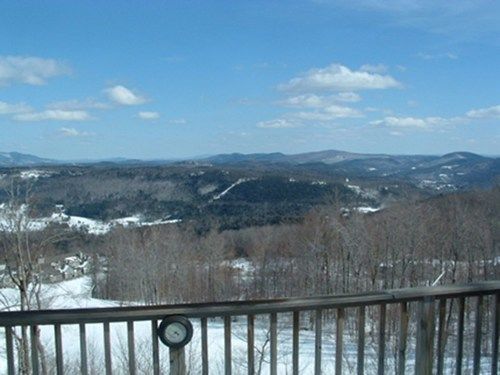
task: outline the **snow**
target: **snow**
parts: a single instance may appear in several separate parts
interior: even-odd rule
[[[234,183],[229,186],[229,187],[219,194],[213,197],[213,200],[217,200],[221,198],[225,195],[232,189],[238,185],[251,180],[252,179],[246,178],[240,178]]]
[[[150,226],[166,224],[173,224],[182,222],[182,220],[180,219],[176,219],[162,220],[161,219],[151,222],[142,222],[138,225],[141,226]]]
[[[198,194],[203,195],[205,195],[214,192],[218,187],[218,185],[214,184],[208,184],[210,185],[203,186],[199,188],[198,189]]]
[[[84,231],[94,235],[102,235],[107,233],[113,228],[117,226],[130,227],[135,227],[148,226],[179,223],[182,219],[162,219],[149,222],[143,221],[142,215],[138,215],[115,219],[108,222],[77,216],[65,215],[67,214],[61,213],[54,213],[49,217],[35,218],[30,220],[26,219],[28,230],[35,231],[39,231],[44,229],[52,223],[66,225],[71,229]],[[7,230],[10,226],[7,218],[2,215],[1,211],[5,206],[0,204],[0,230]],[[26,208],[22,207],[20,214],[25,214]]]
[[[248,275],[252,274],[255,270],[255,268],[252,262],[247,259],[243,258],[239,258],[229,261],[223,261],[222,264],[223,266],[227,266],[233,269],[240,271],[243,275]]]
[[[356,185],[347,185],[347,187],[356,193],[361,195],[362,193],[362,191],[360,187]]]
[[[359,206],[361,207],[356,207],[355,210],[361,213],[371,213],[376,212],[381,210],[381,208],[380,207],[376,208],[378,207],[363,206]]]
[[[446,183],[436,182],[438,181],[424,179],[419,182],[418,185],[421,188],[431,188],[438,191],[453,191],[458,190],[456,186],[452,184]],[[447,182],[445,181],[450,177],[447,175],[443,174],[439,176],[441,178],[443,182]]]
[[[111,222],[114,223],[125,226],[131,225],[138,224],[141,222],[141,218],[138,216],[130,216],[132,217],[128,217],[116,219]]]
[[[115,302],[106,300],[96,299],[91,297],[92,283],[90,276],[86,276],[52,284],[43,284],[41,289],[42,309],[66,309],[111,307],[119,305]],[[0,290],[3,300],[0,306],[2,311],[14,311],[19,309],[18,291],[12,288],[2,288]],[[6,306],[12,306],[7,309]],[[3,302],[8,300],[8,303]]]
[[[324,186],[328,184],[324,181],[318,180],[314,181],[313,182],[312,180],[311,185],[315,185]]]
[[[92,298],[92,280],[88,275],[79,278],[52,284],[43,284],[42,290],[43,309],[103,308],[133,305],[129,303]],[[278,318],[277,336],[278,346],[278,374],[291,373],[292,353],[292,317],[290,313],[279,313]],[[208,353],[210,373],[223,373],[224,345],[224,324],[221,318],[208,318]],[[134,335],[136,362],[139,367],[138,373],[151,373],[152,363],[151,321],[135,321],[134,326]],[[247,347],[246,336],[246,318],[242,316],[234,316],[231,321],[232,356],[233,370],[234,374],[243,374],[247,372],[246,365]],[[110,323],[110,332],[113,370],[117,373],[127,373],[127,324],[124,322]],[[93,369],[92,373],[102,373],[104,364],[103,325],[99,323],[86,324],[86,333],[89,367]],[[314,374],[315,334],[309,325],[308,319],[302,319],[299,334],[300,374]],[[66,373],[77,373],[80,351],[78,343],[79,331],[78,325],[61,325],[64,364]],[[262,355],[262,374],[269,374],[269,315],[257,315],[255,321],[255,361],[257,367]],[[322,346],[322,373],[333,373],[335,366],[335,321],[323,321]],[[191,373],[201,373],[201,327],[198,319],[191,319],[194,333],[191,341],[186,347],[186,361]],[[365,368],[367,374],[376,373],[377,369],[376,337],[369,322],[366,327]],[[344,339],[343,369],[345,373],[352,373],[355,369],[357,350],[356,331],[350,335],[346,332]],[[55,343],[53,326],[40,325],[42,343],[48,356],[49,365],[53,363]],[[5,288],[0,290],[4,310],[18,310],[18,293],[15,289]],[[414,368],[415,339],[411,334],[408,343],[407,370],[411,372]],[[0,373],[6,373],[6,366],[4,330],[0,329]],[[168,348],[159,343],[160,363],[163,373],[167,373],[169,362]],[[391,351],[392,344],[387,343],[386,369],[394,369],[394,357]],[[453,353],[447,353],[445,364],[447,369],[451,369],[454,362]],[[483,356],[481,363],[482,370],[488,373],[489,357]],[[251,270],[247,261],[242,259],[234,261],[234,265],[240,264],[244,268]],[[466,369],[470,369],[472,361],[469,355],[464,362]],[[451,341],[447,349],[454,347]]]
[[[49,285],[42,285],[43,299],[47,304],[44,308],[57,309],[96,308],[117,307],[122,306],[121,302],[96,299],[91,297],[92,282],[89,276]],[[224,366],[224,324],[221,318],[210,318],[208,322],[208,349],[210,373],[222,373]],[[291,373],[292,334],[291,325],[291,314],[280,314],[278,321],[278,373]],[[151,321],[135,321],[134,326],[134,336],[137,365],[143,370],[138,373],[151,373],[147,369],[152,365],[151,346]],[[232,351],[233,371],[236,375],[246,373],[246,317],[232,317]],[[127,326],[125,322],[111,323],[110,330],[113,369],[118,373],[127,373]],[[89,366],[97,369],[95,373],[102,371],[104,363],[103,324],[86,324],[86,332]],[[260,359],[260,353],[263,349],[262,374],[269,374],[269,345],[268,336],[269,316],[257,316],[255,322],[256,367]],[[80,351],[78,343],[79,331],[78,325],[63,325],[61,329],[63,348],[63,357],[65,366],[78,366]],[[314,374],[314,358],[315,336],[313,330],[302,328],[300,332],[300,374]],[[201,365],[201,330],[199,320],[191,318],[194,333],[191,341],[186,347],[186,361],[191,373],[200,373]],[[334,366],[334,355],[335,351],[333,325],[325,323],[323,329],[323,372],[332,373]],[[40,326],[42,343],[48,354],[49,360],[53,360],[55,343],[53,326]],[[6,373],[5,343],[4,331],[0,329],[0,373]],[[355,340],[346,340],[344,351],[346,357],[349,357],[351,367],[355,362]],[[160,343],[160,362],[165,374],[168,367],[168,349]],[[17,293],[14,289],[2,289],[0,292],[15,305]],[[367,346],[366,352],[367,362],[375,361],[375,351]]]
[[[194,172],[190,173],[191,178],[192,177],[196,177],[201,176],[205,174],[205,171],[196,171],[198,172]]]
[[[50,177],[53,173],[49,171],[40,170],[32,169],[34,170],[29,170],[21,171],[20,174],[20,178],[23,179],[37,179],[41,177]]]
[[[51,224],[49,223],[65,224],[72,229],[79,230],[84,230],[91,234],[99,235],[107,233],[111,228],[111,224],[96,220],[83,217],[75,216],[70,216],[63,213],[54,213],[48,218],[43,218],[35,219],[35,222],[39,223],[40,230]]]
[[[376,199],[377,195],[377,191],[373,189],[369,189],[363,190],[360,186],[347,184],[346,186],[354,192],[364,198]]]

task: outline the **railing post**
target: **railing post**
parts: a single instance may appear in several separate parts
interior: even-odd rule
[[[151,320],[152,345],[152,349],[153,369],[153,374],[155,375],[159,375],[160,373],[160,364],[159,347],[159,343],[157,331],[158,327],[157,325],[158,323],[156,319]]]
[[[185,354],[184,347],[176,349],[170,348],[169,352],[170,354],[170,374],[173,375],[186,375]]]
[[[445,349],[447,337],[446,326],[446,310],[447,302],[446,298],[441,298],[439,301],[439,320],[438,327],[437,350],[437,368],[436,375],[442,375],[444,371],[444,365]]]
[[[109,321],[105,322],[104,321],[103,327],[104,335],[103,333],[104,343],[104,351],[106,375],[112,375],[112,359],[111,348],[110,329],[110,325]]]
[[[417,324],[417,336],[415,360],[415,375],[432,375],[434,342],[435,321],[434,310],[434,297],[426,297],[418,303]]]
[[[321,370],[322,348],[322,309],[317,309],[315,313],[315,362],[314,360],[315,365],[315,369],[314,374],[317,375],[321,375]]]
[[[379,307],[379,321],[378,344],[378,367],[377,371],[378,375],[384,375],[385,371],[385,350],[386,344],[385,340],[386,334],[386,303],[382,303]]]
[[[277,313],[271,313],[270,318],[270,375],[277,375]]]
[[[475,325],[474,340],[473,375],[479,375],[480,373],[481,346],[482,339],[481,341],[482,312],[483,297],[478,295],[477,300],[475,318],[476,320]]]
[[[457,337],[456,362],[456,375],[462,375],[463,350],[464,328],[465,303],[465,297],[460,297],[458,301],[458,310],[459,308],[458,314]]]
[[[32,371],[33,375],[38,375],[39,373],[39,360],[38,355],[37,340],[38,328],[35,324],[30,326],[31,336],[31,353]]]
[[[225,371],[225,375],[231,375],[232,371],[232,365],[231,342],[231,316],[225,316],[224,319],[224,356],[225,358],[224,363]]]
[[[6,348],[7,366],[7,374],[10,375],[15,375],[16,373],[14,358],[13,339],[12,327],[10,326],[6,326],[5,329]]]
[[[292,375],[299,375],[299,336],[300,322],[300,318],[299,311],[293,311],[293,318],[292,351]]]
[[[404,375],[406,370],[406,353],[407,347],[408,325],[409,321],[408,306],[406,302],[402,302],[400,305],[400,322],[399,326],[398,351],[397,374],[400,375]]]
[[[358,308],[358,331],[357,354],[357,375],[364,375],[364,363],[365,341],[365,306],[363,305]]]
[[[202,375],[208,375],[209,373],[208,356],[208,331],[207,318],[205,317],[206,318],[201,318],[201,327],[202,349],[201,356],[202,358]]]
[[[496,375],[498,371],[498,356],[499,340],[500,318],[500,293],[497,292],[494,297],[493,302],[492,331],[492,345],[491,368],[491,374]]]

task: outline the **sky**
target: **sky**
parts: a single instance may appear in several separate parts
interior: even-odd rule
[[[0,0],[0,151],[29,153],[44,157],[69,160],[119,157],[149,159],[183,158],[222,153],[284,152],[289,154],[330,149],[369,153],[410,154],[443,154],[454,151],[469,151],[487,155],[500,155],[500,2],[493,0],[410,0],[198,1],[22,1]]]

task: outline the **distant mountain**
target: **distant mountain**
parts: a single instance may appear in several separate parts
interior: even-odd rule
[[[16,152],[0,152],[0,167],[26,166],[44,165],[57,164],[58,162],[54,160],[50,159],[41,158],[33,155],[28,154],[24,154]]]
[[[105,166],[107,165],[111,166],[116,165],[162,165],[172,163],[175,161],[173,160],[160,159],[154,160],[150,160],[132,159],[121,157],[97,159],[86,159],[64,160],[58,160],[45,158],[41,158],[37,156],[28,154],[24,154],[16,152],[0,152],[0,167],[22,167],[39,166],[62,165],[101,165]]]
[[[465,188],[473,186],[488,186],[499,182],[500,170],[500,158],[490,158],[467,152],[454,152],[419,164],[406,173],[414,181],[421,185],[430,183],[431,187],[435,182],[444,186],[450,185],[456,188]]]
[[[451,153],[440,156],[424,155],[399,155],[354,153],[336,150],[321,151],[288,155],[278,152],[245,154],[239,153],[221,154],[199,159],[173,160],[145,160],[121,158],[113,158],[94,160],[89,159],[85,160],[62,161],[40,158],[36,156],[14,152],[8,153],[0,153],[0,167],[22,167],[60,165],[94,165],[103,167],[124,166],[157,166],[173,164],[183,166],[230,166],[238,168],[244,168],[255,167],[261,169],[288,169],[303,172],[307,171],[325,175],[346,178],[381,179],[390,178],[399,180],[401,179],[425,189],[447,191],[478,186],[489,186],[499,182],[500,170],[500,158],[487,157],[464,151]]]
[[[51,216],[55,205],[63,205],[67,215],[97,219],[102,221],[139,215],[149,221],[179,219],[186,221],[219,219],[222,228],[233,229],[255,225],[264,225],[281,222],[295,223],[314,207],[325,203],[338,202],[344,207],[374,210],[409,197],[421,199],[439,194],[493,186],[500,183],[500,158],[486,157],[466,152],[456,152],[440,156],[365,154],[329,150],[325,151],[288,155],[280,153],[236,154],[217,155],[203,159],[178,161],[117,159],[68,161],[63,162],[17,153],[0,153],[0,203],[8,199],[6,192],[10,177],[33,180],[33,192],[37,197],[36,209],[43,216]]]
[[[278,165],[346,177],[376,179],[385,178],[402,179],[415,184],[422,188],[441,191],[448,191],[475,186],[490,186],[499,180],[500,172],[500,158],[486,157],[468,152],[453,152],[442,156],[418,155],[361,154],[335,150],[322,151],[289,155],[279,153],[261,154],[229,154],[215,155],[204,160],[215,165],[254,166],[263,166]]]
[[[298,164],[321,163],[331,165],[356,160],[370,160],[377,159],[383,161],[398,160],[402,159],[429,158],[429,156],[398,156],[382,154],[365,154],[334,150],[321,151],[288,155],[280,153],[276,153],[242,154],[238,153],[228,154],[221,154],[202,159],[215,164],[233,164],[256,163],[277,163]]]
[[[258,153],[250,154],[233,153],[229,154],[221,154],[213,156],[208,157],[201,160],[210,162],[216,164],[227,164],[250,163],[254,162],[261,163],[284,163],[288,162],[288,156],[284,154],[280,153]]]

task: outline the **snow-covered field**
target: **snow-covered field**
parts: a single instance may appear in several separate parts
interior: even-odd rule
[[[95,308],[124,306],[120,302],[91,298],[92,281],[89,276],[53,284],[43,285],[42,292],[43,307],[52,309],[71,308]],[[136,362],[140,374],[152,374],[152,357],[151,322],[134,322]],[[224,328],[222,319],[209,319],[208,328],[209,365],[212,374],[224,373]],[[278,374],[290,374],[292,367],[292,343],[291,314],[279,314],[278,323]],[[86,330],[89,368],[93,374],[103,374],[104,364],[103,324],[86,324]],[[247,353],[246,344],[246,317],[235,317],[232,322],[232,366],[234,374],[245,374]],[[124,374],[128,372],[127,330],[126,323],[111,323],[112,364],[115,373]],[[78,373],[79,359],[79,331],[77,325],[63,325],[62,330],[63,353],[65,373]],[[263,375],[269,373],[269,320],[267,315],[256,318],[255,343],[255,358],[256,368],[261,367]],[[314,330],[302,329],[300,333],[300,374],[310,374],[314,373],[314,355],[315,341]],[[334,373],[335,358],[335,344],[333,323],[324,322],[322,341],[322,368],[324,374]],[[201,373],[201,348],[200,325],[198,319],[193,319],[194,334],[191,342],[186,348],[187,365],[191,374]],[[367,321],[366,333],[365,366],[366,373],[376,373],[376,334]],[[343,367],[346,374],[355,373],[356,355],[356,338],[346,335],[344,339],[344,348]],[[54,366],[54,339],[52,326],[41,326],[41,335],[49,366]],[[15,310],[18,303],[17,292],[13,289],[0,289],[3,310]],[[4,331],[0,329],[0,374],[6,373],[5,343]],[[160,343],[160,365],[163,373],[168,373],[168,349]],[[389,349],[394,344],[387,343],[387,374],[394,371],[394,356]],[[407,367],[409,372],[413,371],[414,362],[411,354],[414,347],[414,338],[409,339]],[[452,370],[453,360],[449,357],[447,367]],[[487,374],[488,364],[485,359],[482,364]]]
[[[136,227],[178,223],[181,219],[170,219],[150,221],[146,221],[139,215],[127,217],[106,221],[97,220],[83,217],[67,215],[63,213],[54,213],[50,216],[30,219],[26,219],[26,225],[29,230],[36,231],[45,229],[49,224],[58,224],[67,225],[70,229],[85,231],[91,234],[98,235],[106,234],[113,228],[118,226],[129,227]],[[10,225],[8,217],[3,211],[3,205],[0,205],[0,230],[9,230]]]
[[[113,301],[91,298],[91,279],[87,276],[59,283],[44,285],[42,291],[43,307],[52,309],[116,307],[123,304]],[[211,372],[215,374],[222,373],[224,368],[224,328],[222,319],[211,319],[208,326],[209,352],[209,361]],[[135,348],[139,373],[152,373],[151,322],[135,322]],[[235,317],[232,323],[233,372],[237,374],[246,373],[246,319],[242,317]],[[113,367],[117,373],[127,373],[127,339],[126,323],[111,323],[112,357]],[[103,328],[101,324],[88,324],[86,328],[89,357],[89,366],[94,369],[94,374],[99,374],[104,367]],[[288,314],[282,314],[279,320],[278,337],[279,349],[278,360],[279,374],[291,373],[291,342],[292,334],[289,323],[291,318]],[[62,329],[63,351],[64,363],[68,373],[75,372],[79,362],[79,331],[77,325],[64,325]],[[269,367],[268,316],[256,320],[255,343],[256,367],[262,366],[262,373],[268,373]],[[312,373],[314,368],[314,331],[302,330],[300,336],[300,361],[301,373]],[[199,373],[201,366],[201,342],[199,320],[193,320],[194,332],[193,338],[186,351],[187,364],[193,374]],[[326,329],[323,339],[323,360],[325,373],[333,371],[335,351],[331,332]],[[54,362],[54,339],[52,326],[41,326],[41,336],[50,364]],[[15,307],[18,303],[17,294],[14,289],[2,289],[1,292],[5,306]],[[5,345],[4,331],[0,332],[0,373],[6,373]],[[168,350],[160,343],[160,362],[165,371],[168,372]],[[346,348],[348,356],[352,358],[351,365],[354,365],[355,353],[348,354],[354,349],[354,344]]]

